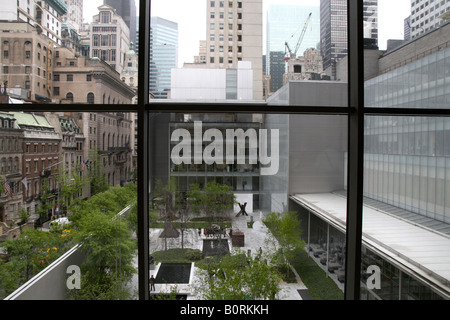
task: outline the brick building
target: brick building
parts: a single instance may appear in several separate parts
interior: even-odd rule
[[[22,171],[23,137],[21,129],[17,127],[16,120],[12,114],[7,112],[0,112],[0,181],[5,192],[0,194],[0,222],[7,222],[17,218],[17,214],[23,203],[22,194]],[[10,188],[8,193],[6,185]]]
[[[22,159],[23,197],[23,206],[31,215],[30,220],[37,220],[39,217],[36,212],[40,204],[40,199],[43,189],[43,184],[47,182],[50,190],[56,190],[57,186],[55,175],[60,165],[61,138],[54,128],[43,114],[28,113],[22,112],[10,112],[16,120],[16,124],[23,134],[22,143],[23,154]]]

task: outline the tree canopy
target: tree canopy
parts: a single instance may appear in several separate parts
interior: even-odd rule
[[[211,181],[207,183],[205,187],[201,188],[199,184],[192,184],[187,195],[187,200],[192,211],[199,214],[203,213],[209,217],[215,217],[223,215],[231,211],[235,202],[235,197],[230,186]]]
[[[219,260],[214,260],[206,263],[199,273],[199,276],[194,288],[197,295],[201,298],[208,300],[238,300],[275,299],[276,295],[280,290],[279,280],[280,276],[275,268],[272,267],[266,260],[259,257],[253,257],[241,252],[235,252],[224,256]]]

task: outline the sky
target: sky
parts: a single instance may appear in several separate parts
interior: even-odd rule
[[[206,0],[152,0],[152,15],[158,16],[165,19],[178,23],[179,33],[179,62],[180,66],[185,62],[192,62],[194,56],[198,55],[199,41],[206,39]],[[409,16],[411,0],[378,0],[378,8],[379,48],[382,50],[386,49],[386,44],[388,39],[403,39],[404,31],[403,27],[404,19]],[[315,5],[319,5],[321,0],[264,0],[264,5],[263,12],[266,13],[267,9],[270,4]],[[84,0],[84,17],[86,21],[91,21],[94,14],[98,13],[97,7],[103,4],[103,0]],[[135,0],[138,8],[139,0]]]

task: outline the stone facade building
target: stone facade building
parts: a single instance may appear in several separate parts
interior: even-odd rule
[[[119,73],[106,63],[98,58],[90,58],[82,56],[75,56],[72,51],[67,48],[59,48],[55,50],[55,66],[53,69],[53,99],[62,103],[79,103],[102,104],[131,104],[135,93],[128,85],[121,81]]]
[[[125,53],[127,52],[130,45],[130,29],[122,18],[111,6],[103,5],[99,7],[98,6],[99,14],[93,17],[93,21],[90,26],[90,57],[97,57],[108,63],[114,69],[118,72],[121,73],[125,65]]]
[[[0,194],[0,222],[5,222],[17,218],[17,213],[22,205],[22,171],[23,139],[22,130],[17,127],[16,120],[13,115],[7,112],[0,112],[0,181],[2,185],[0,188],[6,190]],[[10,192],[7,191],[6,184],[10,188]]]
[[[263,100],[263,85],[262,50],[263,41],[262,20],[262,0],[231,0],[227,1],[207,1],[207,10],[206,61],[207,66],[215,69],[232,68],[237,68],[238,61],[247,61],[251,62],[253,71],[253,99],[258,100]]]
[[[45,36],[38,34],[37,30],[27,23],[18,23],[0,23],[0,70],[0,81],[8,81],[9,90],[11,95],[17,91],[16,97],[28,100],[37,101],[49,101],[52,84],[51,75],[54,62],[53,58],[54,50],[53,44]]]

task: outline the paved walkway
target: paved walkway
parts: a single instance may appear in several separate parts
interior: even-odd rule
[[[234,217],[232,222],[233,230],[237,229],[244,233],[245,237],[244,247],[239,248],[245,251],[251,250],[252,255],[257,253],[261,247],[263,251],[271,249],[265,247],[265,242],[268,237],[268,229],[262,222],[262,213],[253,213],[245,216]],[[298,291],[299,290],[307,290],[296,271],[292,267],[292,270],[295,274],[297,279],[297,283],[289,283],[281,282],[281,290],[276,299],[283,300],[303,300]],[[253,228],[248,228],[247,224],[253,217]]]
[[[265,246],[265,241],[268,237],[268,230],[261,221],[262,217],[261,213],[257,212],[245,216],[233,217],[232,224],[233,232],[244,232],[244,247],[231,247],[231,239],[229,240],[230,250],[234,248],[246,252],[250,251],[252,255],[256,255],[261,247],[262,251],[270,249]],[[307,293],[307,289],[294,269],[292,269],[296,275],[297,283],[281,283],[281,290],[276,299],[283,300],[302,300],[299,289],[304,297],[308,297]],[[150,251],[152,252],[161,250],[173,248],[181,247],[181,237],[174,239],[168,239],[166,243],[164,239],[158,238],[163,229],[150,229]],[[202,250],[204,236],[198,234],[197,230],[191,230],[184,236],[184,247]],[[188,284],[177,284],[176,289],[181,294],[186,294],[189,300],[197,300],[196,296],[193,294],[191,286]],[[154,293],[164,292],[169,293],[174,285],[166,284],[156,284]],[[191,284],[195,282],[197,269],[193,263],[190,281]],[[156,265],[150,272],[150,277],[152,274],[156,278],[160,265]],[[247,222],[251,221],[253,216],[253,228],[247,228]]]

